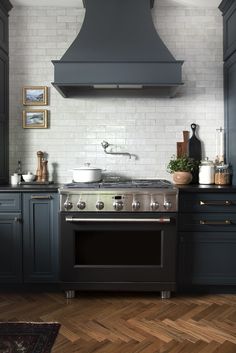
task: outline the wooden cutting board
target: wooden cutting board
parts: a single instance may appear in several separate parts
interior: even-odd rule
[[[192,135],[190,139],[188,141],[188,156],[191,158],[196,159],[194,160],[199,161],[202,159],[202,155],[201,142],[196,136],[196,131],[197,125],[193,123],[191,124],[192,134]]]
[[[189,131],[183,131],[183,142],[177,142],[177,156],[178,158],[182,156],[187,155],[188,151],[188,145],[189,135]]]

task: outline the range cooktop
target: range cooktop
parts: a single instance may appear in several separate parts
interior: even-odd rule
[[[173,186],[171,182],[167,180],[163,179],[135,179],[133,180],[103,180],[99,182],[89,183],[82,183],[74,182],[67,184],[64,185],[63,188],[75,189],[78,188],[86,188],[90,189],[99,188],[114,188],[112,189],[119,188],[168,188],[172,188]]]

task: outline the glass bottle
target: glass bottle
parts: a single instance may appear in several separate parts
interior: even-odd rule
[[[225,145],[224,133],[225,133],[223,128],[221,126],[220,129],[216,129],[216,164],[224,163]]]
[[[18,181],[21,182],[23,181],[23,177],[22,176],[23,174],[21,161],[19,159],[18,161],[18,165],[15,172],[18,174]]]

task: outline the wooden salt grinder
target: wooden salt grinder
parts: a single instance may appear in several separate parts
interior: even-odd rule
[[[43,155],[44,155],[42,151],[39,151],[37,152],[38,164],[36,172],[36,180],[37,182],[41,182],[42,180],[42,163]]]
[[[42,177],[41,181],[44,182],[48,181],[48,174],[47,165],[48,161],[44,159],[42,159]]]

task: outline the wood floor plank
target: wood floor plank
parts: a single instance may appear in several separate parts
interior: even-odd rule
[[[168,300],[161,300],[159,296],[154,294],[136,294],[80,293],[74,300],[66,300],[63,293],[0,293],[0,321],[29,321],[52,322],[57,321],[61,323],[60,331],[51,353],[236,353],[236,295],[222,295],[176,296]]]

